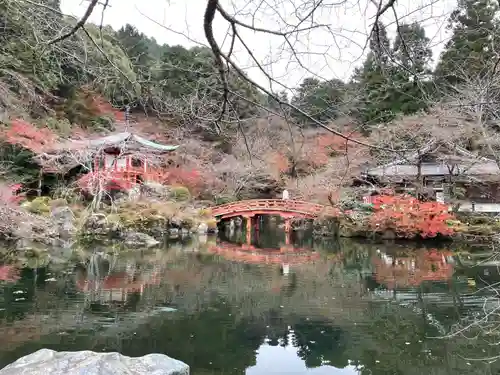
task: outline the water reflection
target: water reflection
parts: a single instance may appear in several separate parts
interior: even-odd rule
[[[435,282],[447,282],[451,280],[454,272],[454,266],[453,253],[450,251],[431,249],[427,251],[419,251],[412,254],[398,255],[390,255],[377,249],[377,254],[372,256],[372,263],[374,267],[375,280],[380,284],[384,285],[391,290],[398,288],[413,287],[419,286],[426,281]]]
[[[445,340],[429,338],[445,335],[460,321],[481,312],[488,292],[467,281],[475,276],[450,249],[418,249],[397,245],[372,245],[348,241],[334,244],[309,238],[295,239],[294,246],[286,245],[281,238],[262,238],[250,245],[243,241],[237,244],[209,237],[199,241],[172,242],[166,249],[108,254],[105,249],[87,249],[79,262],[62,265],[50,264],[45,268],[20,269],[13,264],[0,266],[0,367],[41,347],[63,350],[117,351],[134,356],[155,352],[164,353],[189,363],[193,374],[429,374],[473,374],[493,373],[500,370],[499,364],[476,361],[472,367],[464,357],[483,358],[496,353],[496,347],[477,340],[473,343],[462,335]]]

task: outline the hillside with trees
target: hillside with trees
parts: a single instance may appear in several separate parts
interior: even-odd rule
[[[161,44],[128,24],[117,30],[105,26],[86,23],[82,26],[73,18],[62,14],[57,0],[43,0],[36,3],[26,0],[1,3],[0,100],[2,131],[2,171],[8,180],[30,188],[36,185],[38,171],[31,161],[34,155],[45,152],[41,146],[51,138],[85,137],[114,131],[124,124],[123,115],[127,105],[131,110],[131,128],[149,138],[182,145],[178,152],[178,164],[187,171],[197,171],[177,179],[204,198],[215,202],[254,197],[273,197],[286,186],[295,197],[325,202],[334,195],[339,197],[363,167],[391,160],[402,150],[419,148],[431,139],[443,138],[498,161],[498,73],[500,57],[497,44],[500,33],[497,2],[489,0],[476,1],[460,0],[449,20],[450,37],[441,56],[432,56],[432,40],[418,23],[398,23],[396,36],[391,39],[384,24],[379,19],[370,34],[366,57],[346,83],[334,78],[325,81],[313,76],[305,78],[294,91],[265,92],[235,66],[229,65],[222,76],[211,48]],[[8,130],[16,127],[17,136]]]

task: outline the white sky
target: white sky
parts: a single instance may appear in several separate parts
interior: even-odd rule
[[[289,88],[295,87],[306,77],[315,75],[324,79],[337,78],[347,80],[355,67],[361,64],[364,44],[371,29],[376,8],[370,0],[323,0],[324,4],[314,14],[315,24],[329,25],[330,32],[324,27],[299,33],[297,38],[291,40],[301,64],[297,63],[291,48],[287,46],[283,37],[249,31],[239,27],[242,37],[263,68],[274,78]],[[145,34],[153,37],[161,44],[192,46],[198,44],[207,45],[203,30],[203,18],[206,2],[201,0],[109,0],[110,7],[102,14],[102,7],[95,9],[90,21],[100,24],[102,16],[105,24],[110,24],[115,30],[127,23],[134,25]],[[286,24],[297,24],[296,9],[302,14],[308,13],[311,5],[322,0],[221,0],[221,5],[231,14],[236,14],[240,21],[268,29],[283,30]],[[455,0],[398,0],[396,9],[400,23],[417,21],[424,25],[434,51],[436,61],[446,37],[446,20],[455,5]],[[270,87],[269,81],[239,43],[232,54],[239,64],[255,80],[263,86]],[[61,0],[62,12],[81,18],[89,2],[80,0]],[[215,36],[225,52],[229,50],[229,40],[226,36],[229,24],[218,16],[213,23]],[[383,20],[393,35],[396,26],[393,13],[390,9]],[[275,91],[285,89],[274,83],[272,87]]]

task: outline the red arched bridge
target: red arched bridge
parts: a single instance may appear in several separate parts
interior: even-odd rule
[[[290,219],[295,218],[307,218],[312,219],[322,215],[329,216],[333,216],[338,213],[333,207],[304,201],[281,199],[254,199],[234,202],[217,206],[211,208],[212,215],[220,220],[227,219],[240,216],[247,219],[247,228],[251,227],[251,218],[261,215],[276,215],[285,219],[285,228],[288,232],[290,228]]]
[[[239,216],[246,217],[251,217],[259,215],[277,215],[286,218],[314,218],[323,215],[335,215],[335,210],[333,207],[304,201],[277,199],[254,199],[234,202],[217,206],[211,208],[212,215],[219,219],[225,219]]]

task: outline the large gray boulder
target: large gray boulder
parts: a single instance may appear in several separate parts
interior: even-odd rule
[[[0,371],[0,375],[65,375],[74,374],[99,375],[189,375],[189,366],[182,362],[171,358],[162,354],[151,354],[141,357],[133,358],[122,355],[118,353],[98,353],[90,351],[68,352],[58,352],[47,349],[41,349],[41,350],[21,358],[6,367]]]

